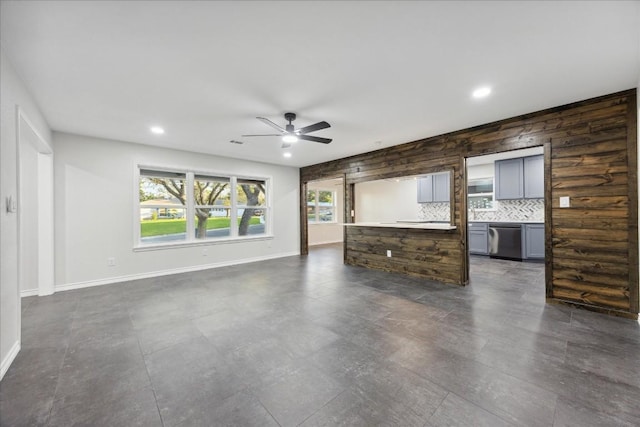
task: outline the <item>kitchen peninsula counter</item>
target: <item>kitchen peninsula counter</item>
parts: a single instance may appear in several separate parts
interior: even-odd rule
[[[423,222],[415,222],[402,221],[398,222],[366,222],[346,223],[342,224],[348,227],[369,227],[392,228],[410,229],[433,230],[456,230],[458,227],[445,223]]]
[[[446,223],[408,221],[400,222],[367,222],[345,223],[344,257],[346,264],[376,269],[384,271],[406,274],[426,279],[459,285],[463,284],[462,271],[459,267],[460,257],[464,255],[459,251],[460,229],[454,225]]]

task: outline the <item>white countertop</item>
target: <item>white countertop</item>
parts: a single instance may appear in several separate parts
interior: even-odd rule
[[[503,220],[468,220],[469,223],[501,223],[522,224],[544,224],[544,221],[522,220],[511,220],[507,221]]]
[[[454,230],[458,227],[445,223],[416,222],[359,222],[357,223],[345,223],[342,225],[349,226],[392,228],[416,229],[435,230]]]

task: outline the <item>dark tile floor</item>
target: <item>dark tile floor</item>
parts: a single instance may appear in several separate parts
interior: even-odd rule
[[[222,425],[255,426],[377,425],[400,426],[567,426],[640,426],[640,330],[639,323],[561,306],[544,305],[544,265],[472,258],[472,286],[463,288],[342,265],[340,245],[315,247],[308,258],[296,257],[59,293],[49,297],[23,298],[23,348],[0,385],[0,425],[5,426],[214,426]]]

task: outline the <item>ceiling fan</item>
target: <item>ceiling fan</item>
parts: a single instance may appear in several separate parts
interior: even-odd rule
[[[326,144],[332,143],[332,139],[307,135],[309,133],[330,127],[330,124],[325,121],[322,121],[299,129],[295,129],[292,123],[296,118],[296,114],[288,112],[284,114],[284,118],[289,122],[284,128],[270,120],[262,117],[257,117],[257,119],[280,132],[279,134],[265,134],[243,135],[243,137],[266,136],[281,136],[283,143],[282,148],[287,148],[299,140],[304,140]]]

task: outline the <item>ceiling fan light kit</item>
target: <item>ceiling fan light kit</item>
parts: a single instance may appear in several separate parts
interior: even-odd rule
[[[296,114],[289,112],[284,114],[284,118],[289,122],[284,128],[268,119],[261,117],[257,117],[257,119],[280,132],[279,134],[262,134],[242,135],[243,137],[266,136],[281,136],[283,143],[282,147],[286,148],[290,147],[290,144],[302,140],[328,144],[333,141],[332,139],[307,135],[307,133],[313,132],[324,129],[329,128],[330,124],[325,121],[319,122],[302,128],[296,129],[292,123],[296,118]]]
[[[282,137],[282,141],[286,143],[294,143],[298,141],[298,137],[294,134],[287,134]]]

